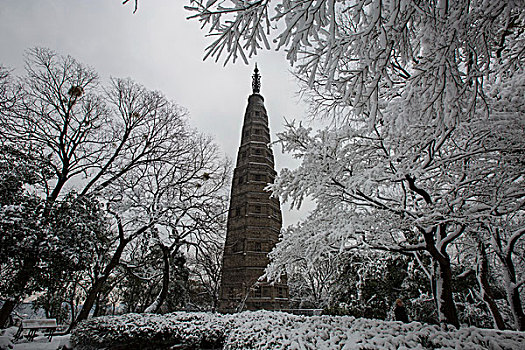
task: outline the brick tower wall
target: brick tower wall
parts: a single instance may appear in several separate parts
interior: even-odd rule
[[[258,281],[269,261],[268,254],[276,245],[282,224],[280,204],[278,198],[271,198],[269,192],[264,190],[268,183],[273,183],[275,176],[273,152],[269,146],[270,138],[268,119],[263,97],[257,92],[249,97],[243,124],[242,135],[232,182],[227,228],[227,234],[224,251],[219,307],[220,312],[234,312],[244,310],[279,310],[288,308],[288,289],[285,276],[280,283],[270,284]]]

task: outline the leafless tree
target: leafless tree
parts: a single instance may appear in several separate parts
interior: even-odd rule
[[[195,247],[198,251],[201,246],[217,240],[217,233],[223,229],[227,201],[226,190],[227,180],[231,169],[230,164],[219,156],[217,147],[208,138],[197,134],[188,136],[186,151],[172,157],[169,162],[165,162],[154,167],[153,171],[140,176],[141,180],[135,185],[140,186],[140,190],[130,194],[129,200],[134,203],[134,210],[142,215],[159,217],[155,229],[151,231],[152,243],[160,247],[163,254],[163,270],[161,282],[162,287],[157,297],[146,309],[146,312],[159,312],[168,292],[171,261],[173,257],[177,255],[182,247]],[[142,193],[139,197],[134,193]]]
[[[210,306],[212,312],[216,311],[219,300],[220,284],[222,269],[222,259],[223,255],[224,233],[217,236],[216,240],[211,240],[195,246],[195,254],[190,260],[190,266],[192,270],[192,274],[198,285],[198,288],[202,288],[202,294],[197,296],[198,298],[204,295],[210,303],[209,308]]]
[[[186,111],[170,102],[160,92],[150,91],[129,79],[113,79],[108,87],[100,87],[96,73],[69,56],[61,56],[48,49],[36,48],[28,51],[26,61],[26,75],[20,78],[16,105],[11,107],[0,126],[2,142],[15,144],[29,154],[45,162],[46,168],[52,169],[52,177],[48,177],[35,189],[45,197],[45,206],[41,220],[45,223],[57,201],[75,186],[80,197],[101,195],[106,188],[135,170],[170,159],[180,145],[173,141],[187,134]],[[34,275],[39,261],[38,250],[25,258],[13,281],[23,290]],[[0,312],[0,324],[4,324],[20,296],[18,295],[5,302]],[[120,240],[123,246],[130,239],[127,235]]]
[[[13,83],[11,79],[10,72],[6,67],[0,66],[0,116],[8,112],[12,108],[15,103],[16,99],[16,94],[13,88],[14,88]]]
[[[102,287],[118,265],[128,243],[147,232],[153,244],[158,244],[162,251],[163,267],[161,283],[162,287],[157,298],[145,311],[158,313],[167,295],[169,283],[171,259],[183,245],[194,244],[199,240],[205,240],[224,212],[225,197],[223,192],[230,169],[229,164],[220,157],[217,148],[210,138],[203,136],[180,125],[180,129],[166,129],[167,133],[160,132],[161,138],[153,138],[152,142],[158,142],[162,152],[145,162],[139,162],[123,176],[119,175],[104,187],[105,183],[99,186],[114,216],[118,232],[118,244],[111,259],[89,290],[82,310],[77,317],[76,322],[86,318]],[[161,124],[165,117],[172,116],[171,110],[156,109],[157,125]],[[140,147],[140,152],[147,151]]]

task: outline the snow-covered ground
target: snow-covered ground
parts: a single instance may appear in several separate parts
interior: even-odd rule
[[[19,327],[11,327],[0,332],[0,350],[8,349],[19,350],[55,350],[67,348],[71,348],[69,341],[70,335],[53,336],[50,342],[47,336],[37,336],[31,341],[29,341],[24,337],[16,341],[13,339]]]
[[[51,343],[47,337],[37,337],[31,342],[27,342],[15,343],[13,350],[55,350],[62,349],[66,346],[68,346],[69,342],[70,334],[65,336],[59,336],[53,337]]]

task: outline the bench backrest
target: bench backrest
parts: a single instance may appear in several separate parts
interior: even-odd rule
[[[56,328],[57,326],[56,319],[25,319],[27,320],[22,320],[22,326],[24,329],[39,328]]]

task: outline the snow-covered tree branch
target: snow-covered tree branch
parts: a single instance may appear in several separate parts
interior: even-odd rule
[[[238,1],[208,2],[190,1],[189,9],[215,37],[205,54],[226,59],[248,56],[272,40],[278,49],[284,49],[306,96],[310,98],[312,117],[328,120],[330,126],[318,131],[293,122],[278,136],[285,152],[291,153],[303,163],[295,170],[283,169],[273,188],[276,194],[298,208],[306,197],[314,198],[321,216],[337,208],[338,215],[325,222],[314,221],[318,228],[316,242],[328,237],[345,221],[361,234],[349,239],[367,243],[369,247],[381,247],[400,252],[423,247],[431,262],[430,273],[440,320],[459,326],[452,292],[452,246],[468,233],[476,232],[479,222],[492,223],[503,215],[522,223],[523,203],[523,165],[519,159],[525,148],[523,141],[525,102],[519,92],[524,86],[525,41],[523,37],[525,13],[522,2],[444,1],[423,2],[398,0],[346,1],[328,0],[276,1]],[[282,249],[289,239],[304,239],[312,233],[307,224],[293,237],[283,236]],[[309,253],[322,254],[324,249],[313,243]],[[259,20],[249,16],[256,11],[263,13]]]

